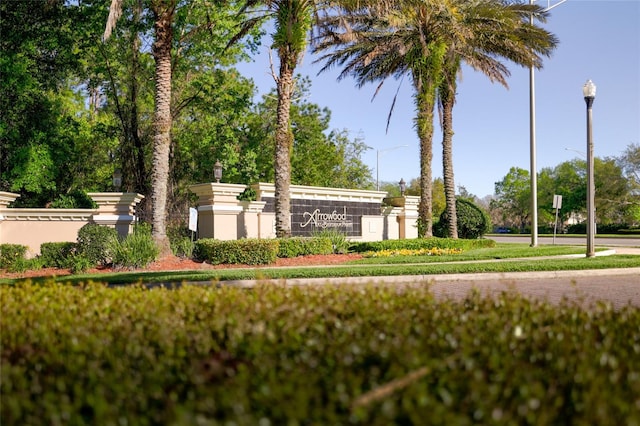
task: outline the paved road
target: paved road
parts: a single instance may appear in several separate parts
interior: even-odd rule
[[[360,285],[373,284],[401,286],[429,286],[436,297],[460,299],[466,297],[471,289],[476,289],[487,295],[495,295],[507,291],[516,291],[525,296],[543,299],[552,303],[559,303],[566,299],[587,306],[597,301],[605,301],[617,309],[627,305],[640,308],[640,238],[596,238],[596,247],[610,247],[614,251],[599,252],[598,256],[617,253],[638,255],[638,268],[574,271],[524,272],[506,273],[458,274],[411,276],[360,277],[277,280],[281,285]],[[500,242],[530,243],[530,235],[501,235],[488,237]],[[586,245],[586,239],[582,237],[563,237],[556,238],[556,244]],[[227,281],[225,284],[248,288],[256,285],[256,281],[250,280]],[[543,245],[553,243],[553,237],[539,237],[538,244]]]
[[[596,237],[594,240],[596,247],[633,247],[640,248],[640,237],[618,238]],[[524,243],[531,243],[531,235],[491,235],[486,237],[499,242]],[[586,246],[586,237],[582,236],[568,236],[563,235],[555,237],[555,245],[567,245]],[[553,237],[538,236],[538,245],[552,245],[554,241]]]
[[[587,305],[598,300],[609,302],[614,308],[620,308],[628,304],[635,307],[640,307],[640,266],[636,268],[599,270],[502,273],[462,274],[411,276],[359,277],[274,280],[278,284],[297,286],[334,284],[335,285],[363,285],[372,284],[415,287],[428,285],[437,297],[461,299],[465,297],[471,289],[478,289],[482,294],[493,295],[508,291],[516,291],[526,296],[540,298],[556,304],[566,298]],[[249,288],[255,286],[258,282],[251,280],[226,281],[225,284]]]

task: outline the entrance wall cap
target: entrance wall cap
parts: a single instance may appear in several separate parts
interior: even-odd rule
[[[86,193],[98,204],[124,204],[126,203],[130,205],[139,203],[145,196],[141,194],[137,193],[109,192],[96,192],[94,193]]]
[[[236,196],[242,193],[248,186],[242,184],[238,184],[218,183],[211,182],[209,183],[205,183],[188,186],[190,190],[200,197],[216,194],[217,195],[231,195]]]
[[[16,199],[20,197],[20,194],[12,193],[8,192],[0,191],[0,208],[5,207]]]
[[[311,199],[341,201],[368,202],[379,203],[388,195],[387,192],[381,191],[362,190],[350,189],[321,187],[296,185],[290,185],[290,197],[293,199]],[[251,186],[256,190],[259,199],[263,197],[275,197],[275,185],[272,183],[258,183]]]

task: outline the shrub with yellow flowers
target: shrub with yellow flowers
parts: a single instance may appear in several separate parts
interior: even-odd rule
[[[410,249],[390,249],[378,251],[370,251],[363,253],[364,257],[372,258],[402,256],[431,256],[454,255],[461,254],[464,250],[453,248],[442,248],[432,247],[434,248]]]

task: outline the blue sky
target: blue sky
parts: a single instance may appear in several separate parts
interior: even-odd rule
[[[550,10],[551,15],[544,27],[559,38],[560,44],[551,57],[545,60],[543,69],[535,72],[536,124],[536,159],[537,171],[581,156],[586,150],[586,108],[581,88],[589,78],[598,86],[593,109],[593,129],[594,151],[596,157],[620,156],[630,144],[640,144],[640,0],[569,0]],[[513,166],[530,170],[529,101],[529,70],[510,64],[509,90],[468,68],[463,69],[454,116],[454,166],[456,186],[462,185],[470,192],[480,197],[493,194],[495,182],[500,181]],[[376,178],[376,165],[379,158],[379,177],[381,182],[409,181],[419,176],[419,144],[413,124],[414,109],[410,79],[386,81],[382,90],[372,102],[375,86],[369,85],[357,90],[354,80],[349,77],[337,83],[338,68],[317,76],[321,64],[314,64],[314,55],[307,54],[297,72],[312,79],[310,102],[329,108],[332,112],[331,129],[348,129],[353,137],[360,135],[371,149],[362,158]],[[260,52],[251,63],[241,64],[238,68],[244,75],[253,79],[262,95],[276,86],[270,75],[267,47],[270,43],[266,38]],[[440,127],[436,124],[434,139],[433,178],[442,177],[442,164]],[[388,132],[384,131],[393,96],[398,89],[399,94]],[[535,3],[542,6],[553,5],[559,0],[539,0]]]

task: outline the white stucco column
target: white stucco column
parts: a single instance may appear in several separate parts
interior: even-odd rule
[[[5,220],[5,215],[3,211],[7,209],[8,205],[17,199],[21,195],[14,193],[0,191],[0,243],[4,243],[3,238],[2,222]]]
[[[135,221],[135,207],[145,196],[135,193],[127,193],[116,192],[112,193],[87,193],[97,204],[98,208],[92,218],[92,222],[103,225],[115,228],[120,236],[125,236],[129,234]]]
[[[239,232],[239,217],[243,210],[242,202],[236,198],[246,189],[245,185],[236,184],[212,183],[192,185],[189,189],[198,196],[197,206],[198,214],[198,234],[200,238],[214,238],[220,240],[235,240],[242,236],[242,232]]]
[[[403,196],[401,197],[390,197],[384,199],[385,204],[390,207],[387,213],[389,219],[396,215],[398,233],[396,238],[405,239],[418,238],[418,232],[417,227],[418,211],[419,197],[415,196]],[[393,232],[391,229],[392,225],[388,219],[389,227],[389,239],[394,239]]]

